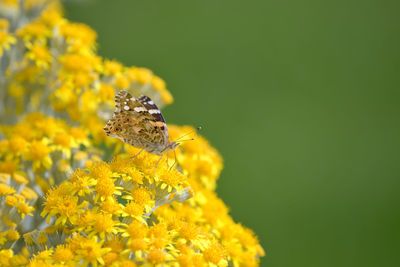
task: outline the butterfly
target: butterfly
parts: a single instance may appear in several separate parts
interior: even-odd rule
[[[161,156],[166,152],[175,150],[175,149],[180,143],[173,141],[172,143],[169,139],[168,130],[165,120],[156,104],[148,96],[142,95],[137,98],[133,97],[127,90],[120,90],[115,97],[115,111],[112,118],[108,122],[104,128],[105,133],[109,136],[118,138],[128,144],[141,149],[139,153],[144,150],[150,153]]]

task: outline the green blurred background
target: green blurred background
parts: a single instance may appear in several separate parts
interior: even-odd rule
[[[120,61],[127,65],[146,66],[165,79],[175,98],[175,103],[164,110],[168,123],[203,125],[203,133],[223,155],[226,165],[218,184],[218,193],[228,205],[235,220],[253,229],[258,235],[267,255],[260,264],[265,266],[400,266],[400,161],[399,91],[400,79],[400,2],[376,0],[320,1],[273,0],[267,1],[209,0],[197,1],[175,0],[132,1],[124,0],[99,0],[82,3],[70,2],[65,4],[67,17],[72,20],[87,23],[98,32],[99,51],[102,56]]]

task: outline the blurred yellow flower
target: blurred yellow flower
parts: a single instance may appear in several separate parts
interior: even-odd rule
[[[48,49],[45,45],[38,43],[36,43],[32,45],[28,45],[29,50],[30,51],[25,54],[25,57],[35,62],[35,63],[39,68],[48,69],[52,60],[52,57],[49,50]]]
[[[5,50],[9,50],[11,45],[16,43],[16,41],[15,37],[14,37],[6,31],[4,29],[0,29],[0,58],[3,54],[4,49]]]

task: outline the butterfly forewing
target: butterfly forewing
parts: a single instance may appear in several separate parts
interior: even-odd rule
[[[156,104],[152,101],[150,97],[143,95],[142,95],[138,97],[138,101],[143,105],[154,118],[157,121],[164,122],[165,124],[165,120]]]

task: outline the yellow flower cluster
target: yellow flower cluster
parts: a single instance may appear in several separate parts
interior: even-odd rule
[[[216,181],[222,169],[223,164],[222,159],[218,152],[209,144],[207,140],[200,136],[195,136],[195,140],[182,143],[177,149],[177,158],[184,174],[188,176],[190,185],[194,193],[194,197],[182,203],[174,203],[161,207],[155,211],[155,215],[164,218],[169,225],[183,224],[192,226],[192,231],[184,231],[181,233],[195,239],[201,232],[211,243],[209,248],[203,250],[203,258],[210,263],[221,266],[227,261],[234,266],[259,266],[259,256],[264,256],[265,254],[256,237],[252,231],[239,224],[236,224],[228,214],[229,210],[222,200],[218,198],[215,192]],[[202,262],[196,254],[196,249],[189,244],[181,253],[178,259],[181,266],[205,266],[197,263]],[[188,132],[194,131],[194,128],[189,126],[183,127],[171,126],[169,127],[172,140]]]
[[[112,114],[115,93],[121,89],[128,90],[135,96],[142,94],[148,95],[161,107],[173,101],[164,81],[145,68],[126,67],[116,61],[103,59],[96,55],[96,33],[84,24],[70,22],[61,16],[59,2],[52,0],[0,0],[0,60],[0,209],[0,266],[112,266],[116,267],[145,266],[210,266],[257,266],[264,252],[253,232],[232,220],[225,204],[215,193],[217,180],[223,167],[222,158],[206,139],[195,134],[192,126],[169,126],[171,141],[191,132],[189,139],[194,136],[194,141],[182,142],[174,152],[170,152],[159,162],[160,157],[143,152],[137,156],[139,150],[104,134],[103,127]]]
[[[214,149],[203,138],[199,137],[194,142],[197,149],[191,150],[183,146],[177,157],[184,159],[189,166],[196,165],[196,159],[190,159],[196,155],[200,158],[212,158],[215,162],[206,164],[219,169],[209,168],[193,168],[194,172],[182,169],[188,178],[175,169],[170,169],[164,160],[155,171],[154,167],[159,158],[144,152],[132,160],[125,158],[135,154],[138,150],[130,148],[128,154],[122,154],[109,163],[94,164],[85,170],[78,170],[61,186],[49,190],[42,214],[55,219],[54,225],[42,231],[29,234],[25,239],[29,239],[28,251],[36,255],[32,263],[38,265],[45,261],[55,264],[64,264],[65,260],[59,261],[56,252],[61,251],[68,254],[68,262],[75,264],[83,261],[92,265],[121,266],[135,266],[133,262],[140,266],[207,266],[258,266],[260,257],[264,252],[252,231],[234,222],[228,214],[228,209],[210,187],[221,168],[221,159]],[[82,247],[85,242],[97,252],[91,257],[84,257]],[[191,128],[173,126],[174,132],[179,133]],[[46,245],[51,248],[43,252],[41,240],[46,240]]]
[[[94,164],[85,170],[77,169],[66,182],[49,190],[46,196],[42,215],[47,217],[48,223],[54,218],[54,226],[50,226],[42,231],[35,231],[24,236],[31,255],[43,251],[43,245],[56,248],[53,256],[51,249],[48,260],[60,263],[56,256],[58,250],[68,250],[71,256],[67,259],[77,265],[81,260],[94,264],[116,264],[135,259],[136,263],[145,262],[153,263],[174,260],[177,249],[175,245],[179,233],[172,229],[168,229],[166,224],[160,221],[164,218],[154,216],[153,212],[160,206],[173,202],[182,202],[192,196],[191,190],[188,186],[187,178],[175,169],[169,169],[166,164],[159,164],[154,177],[154,166],[159,159],[155,156],[143,153],[133,160],[118,158],[109,163]],[[93,257],[86,255],[85,243],[91,247],[96,247],[98,255]],[[41,262],[43,254],[39,253],[34,261]]]
[[[25,177],[19,174],[15,173],[11,175],[7,173],[0,173],[0,219],[0,266],[8,266],[12,264],[15,266],[20,266],[28,263],[28,259],[27,255],[23,253],[15,255],[11,248],[15,247],[18,240],[20,240],[21,234],[31,230],[38,226],[33,219],[32,216],[35,211],[34,205],[38,198],[38,194],[30,187],[28,186],[29,180]]]
[[[189,175],[194,181],[194,179],[204,187],[211,190],[215,190],[216,186],[216,180],[218,179],[223,166],[222,158],[215,148],[212,147],[206,139],[196,134],[191,142],[182,142],[176,151],[178,161],[183,170],[184,174]],[[174,140],[188,133],[195,132],[194,128],[190,126],[179,127],[171,125],[169,128],[169,133],[172,140]]]
[[[3,119],[17,118],[19,114],[38,110],[48,114],[62,116],[70,121],[79,121],[89,129],[100,123],[112,114],[113,100],[116,91],[123,89],[129,89],[134,95],[145,94],[151,97],[155,102],[161,106],[172,103],[173,99],[166,87],[165,82],[146,68],[134,67],[126,67],[116,61],[104,60],[96,55],[96,33],[86,25],[79,23],[72,23],[62,17],[59,7],[56,2],[48,4],[44,10],[36,18],[24,17],[32,13],[22,9],[16,15],[20,21],[29,21],[11,33],[10,21],[6,19],[0,19],[0,57],[2,54],[2,66],[5,70],[1,88],[7,88],[9,92],[3,92],[0,105],[2,111]],[[37,1],[32,1],[31,7],[43,6],[47,1]]]
[[[89,147],[91,143],[87,134],[81,127],[71,127],[62,120],[51,117],[46,117],[40,113],[32,113],[24,117],[24,120],[12,126],[2,126],[1,131],[7,138],[0,141],[0,172],[12,175],[18,173],[29,177],[29,181],[38,185],[41,189],[38,193],[45,194],[50,185],[59,184],[67,178],[68,174],[72,169],[82,167],[90,161],[99,161],[99,151]]]

